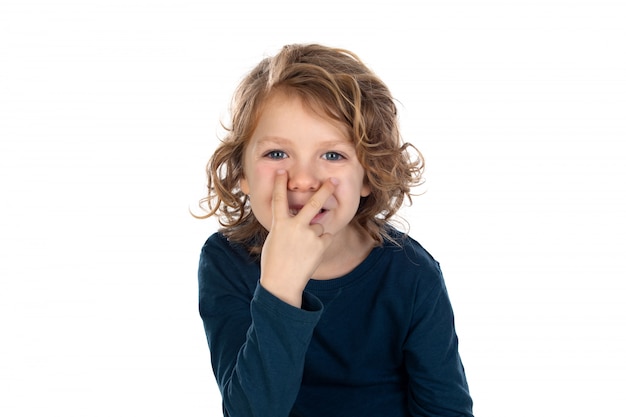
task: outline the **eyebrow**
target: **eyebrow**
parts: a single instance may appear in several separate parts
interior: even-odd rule
[[[275,136],[265,136],[257,141],[257,146],[264,145],[268,143],[271,143],[283,146],[286,145],[292,144],[292,141],[286,138]],[[349,146],[353,143],[345,139],[331,139],[329,140],[321,141],[320,144],[321,147],[325,147],[332,148],[338,146]]]

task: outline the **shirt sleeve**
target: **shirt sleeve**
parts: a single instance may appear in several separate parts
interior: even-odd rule
[[[409,408],[412,416],[429,417],[472,417],[472,404],[464,369],[458,350],[458,340],[455,329],[453,312],[443,278],[437,264],[432,272],[436,277],[434,286],[416,294],[411,329],[405,345],[405,364],[409,378]]]
[[[199,269],[199,306],[210,350],[213,369],[223,400],[223,411],[225,416],[266,416],[287,417],[297,397],[301,384],[305,355],[315,327],[322,313],[322,303],[310,294],[303,294],[303,308],[299,309],[281,301],[263,288],[256,277],[245,276],[254,273],[254,268],[243,268],[220,247],[205,245],[201,255]],[[251,279],[256,284],[251,288],[249,284]]]

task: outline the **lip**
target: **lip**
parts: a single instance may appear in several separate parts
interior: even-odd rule
[[[296,216],[304,206],[302,205],[290,205],[289,208],[289,214],[292,216]],[[327,212],[329,209],[322,207],[318,213],[314,218],[314,219],[323,214]]]
[[[323,209],[318,213],[316,214],[309,224],[316,224],[321,223],[326,216],[329,210]]]

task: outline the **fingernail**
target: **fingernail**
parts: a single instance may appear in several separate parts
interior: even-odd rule
[[[281,175],[285,174],[287,172],[283,169],[280,169],[276,171],[276,174]]]
[[[331,176],[330,181],[331,183],[336,186],[337,185],[339,184],[339,180],[335,178],[332,178]]]

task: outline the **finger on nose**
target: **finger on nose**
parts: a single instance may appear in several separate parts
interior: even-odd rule
[[[329,180],[325,181],[316,194],[323,196],[324,200],[330,196],[335,190],[335,189],[338,184],[338,180],[335,178],[329,178]]]
[[[273,188],[274,196],[277,197],[286,196],[286,186],[287,178],[285,170],[277,170],[274,179],[274,190]]]
[[[302,217],[309,222],[315,215],[317,215],[327,201],[333,193],[335,189],[335,184],[331,181],[325,181],[322,186],[309,200],[300,212]]]
[[[288,216],[288,207],[287,186],[286,184],[287,180],[287,176],[285,170],[280,170],[276,172],[274,180],[274,187],[272,197],[272,203],[273,213],[275,217]]]

